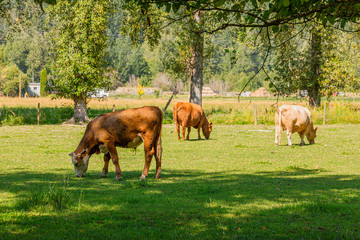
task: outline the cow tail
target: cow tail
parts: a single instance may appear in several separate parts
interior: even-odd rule
[[[178,107],[177,109],[175,105],[173,111],[173,118],[176,126],[177,122],[178,124],[177,116],[178,118]]]

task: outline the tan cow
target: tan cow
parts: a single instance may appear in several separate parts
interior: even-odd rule
[[[282,105],[277,111],[275,115],[275,145],[280,144],[281,138],[281,128],[287,131],[288,145],[290,146],[292,145],[291,138],[291,134],[297,132],[301,139],[300,147],[305,144],[304,140],[304,136],[306,136],[310,144],[316,143],[314,141],[316,135],[317,127],[314,129],[310,111],[306,108],[301,106],[295,105]],[[281,127],[280,126],[279,122],[281,123]]]
[[[185,141],[185,136],[186,128],[188,129],[188,133],[186,139],[189,140],[189,135],[192,127],[198,129],[198,139],[201,139],[200,132],[201,128],[206,139],[209,139],[212,128],[212,123],[209,123],[207,119],[201,106],[196,104],[190,103],[179,102],[174,106],[173,111],[173,116],[175,124],[175,128],[177,132],[178,138],[180,141],[180,124],[182,128],[182,137]]]
[[[76,176],[80,177],[84,176],[85,172],[87,171],[89,160],[92,154],[104,152],[104,166],[101,176],[104,177],[108,174],[108,166],[110,158],[116,169],[116,180],[121,180],[121,170],[118,161],[117,146],[127,148],[136,148],[144,141],[145,160],[145,164],[140,180],[145,179],[148,174],[149,168],[153,155],[155,155],[156,163],[156,178],[160,178],[161,170],[161,157],[162,153],[161,142],[161,134],[163,115],[161,110],[157,107],[146,106],[141,108],[129,109],[99,115],[88,124],[83,137],[75,151],[70,154],[74,167]]]

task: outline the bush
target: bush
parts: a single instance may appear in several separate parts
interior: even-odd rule
[[[28,77],[16,66],[18,65],[12,65],[2,69],[0,72],[0,91],[2,91],[5,95],[12,96],[18,96],[19,90],[19,86],[20,76],[21,74],[21,88],[24,89],[24,88],[28,83]]]

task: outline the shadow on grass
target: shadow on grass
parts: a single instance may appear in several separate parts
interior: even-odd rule
[[[288,172],[263,172],[256,174],[240,174],[236,172],[221,172],[209,173],[198,171],[163,171],[163,180],[150,179],[154,176],[153,170],[145,182],[139,182],[140,171],[124,171],[124,181],[117,182],[111,177],[103,179],[98,177],[98,172],[91,171],[86,178],[76,179],[71,172],[69,191],[73,197],[73,203],[68,210],[62,212],[30,213],[23,213],[14,207],[1,208],[0,214],[9,216],[2,218],[2,229],[0,233],[4,238],[41,239],[45,238],[50,239],[92,239],[96,238],[109,239],[119,238],[124,239],[187,239],[191,238],[200,239],[238,238],[243,239],[275,238],[279,239],[298,238],[312,239],[316,238],[335,239],[339,238],[354,239],[358,238],[360,229],[358,224],[360,195],[357,188],[360,183],[359,175],[319,175],[316,169],[291,168]],[[0,174],[0,191],[12,193],[19,198],[33,189],[41,188],[45,185],[62,181],[64,174],[57,174],[29,172],[21,172],[9,175]]]

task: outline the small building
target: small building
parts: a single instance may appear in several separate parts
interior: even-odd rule
[[[26,90],[27,90],[27,92],[30,98],[31,97],[39,97],[40,95],[40,83],[29,83]]]

